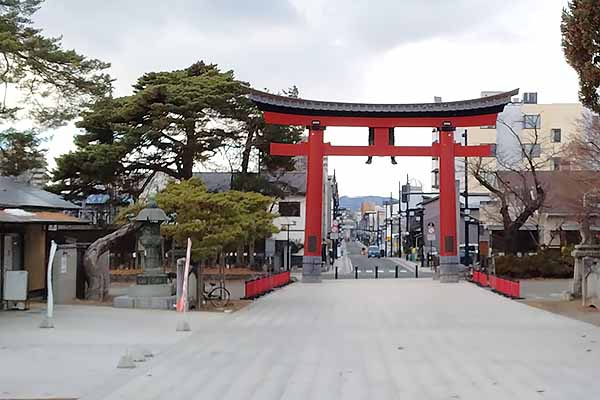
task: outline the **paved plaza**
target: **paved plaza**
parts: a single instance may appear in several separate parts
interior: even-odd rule
[[[59,324],[54,331],[36,329],[40,315],[0,314],[2,351],[0,387],[14,395],[25,389],[23,397],[34,395],[82,397],[86,399],[379,399],[579,399],[600,397],[596,376],[600,360],[600,328],[530,307],[494,294],[467,283],[443,284],[427,279],[383,279],[379,280],[328,280],[320,284],[293,284],[259,299],[247,308],[232,314],[191,313],[193,333],[175,334],[175,313],[159,311],[123,310],[96,307],[106,313],[104,317],[94,312],[89,322],[83,311],[94,307],[59,308],[57,315],[77,315],[77,320]],[[154,346],[157,356],[132,370],[117,370],[115,366],[122,350],[136,342]],[[94,345],[94,337],[86,336],[90,329],[97,331],[96,342],[112,334],[112,343]],[[51,367],[44,379],[40,379],[37,362]],[[20,359],[20,368],[14,370],[10,364]],[[29,368],[33,373],[28,375],[23,368]]]

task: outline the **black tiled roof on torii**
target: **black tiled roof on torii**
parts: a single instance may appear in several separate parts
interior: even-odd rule
[[[518,89],[486,97],[461,101],[430,103],[398,104],[382,104],[335,102],[312,100],[276,95],[252,89],[248,95],[261,111],[273,112],[286,114],[324,116],[357,117],[394,117],[398,118],[425,117],[453,117],[492,114],[502,112],[505,105],[511,102],[511,98],[519,93]]]

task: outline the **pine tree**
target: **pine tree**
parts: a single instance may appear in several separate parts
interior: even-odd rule
[[[579,95],[581,102],[587,107],[596,112],[600,112],[600,7],[597,0],[572,0],[563,11],[561,27],[562,35],[562,45],[567,61],[579,75],[580,86]]]
[[[82,120],[76,124],[83,132],[75,138],[77,149],[58,158],[54,178],[58,184],[53,190],[64,191],[69,198],[80,198],[93,191],[96,186],[114,187],[135,197],[158,172],[177,180],[191,178],[195,164],[208,160],[227,140],[235,140],[238,134],[237,123],[245,111],[239,102],[245,101],[246,84],[235,80],[232,71],[221,72],[217,65],[198,62],[188,68],[181,70],[147,73],[138,79],[131,96],[101,99],[82,115]]]
[[[61,37],[45,37],[41,30],[33,26],[32,16],[40,7],[44,0],[0,0],[0,81],[3,91],[0,107],[0,122],[4,123],[20,116],[32,118],[44,126],[56,126],[74,118],[82,108],[91,101],[108,93],[111,88],[111,78],[101,71],[109,67],[109,64],[93,59],[89,59],[73,50],[64,50],[61,45]],[[24,110],[25,114],[19,116],[19,110]]]
[[[41,140],[36,132],[32,130],[20,131],[11,128],[4,131],[0,132],[0,175],[11,176],[18,176],[25,172],[33,169],[42,168],[46,166],[44,155],[44,150],[40,149],[41,144]]]

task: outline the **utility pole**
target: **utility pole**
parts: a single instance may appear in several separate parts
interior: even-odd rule
[[[468,159],[466,156],[464,159],[464,172],[465,188],[464,192],[465,206],[464,230],[465,252],[465,264],[470,266],[469,247],[469,223],[467,215],[470,211],[468,197]],[[464,139],[464,145],[467,146],[468,144],[468,132],[465,128],[463,135]],[[459,256],[460,258],[460,251]]]
[[[409,217],[410,195],[410,191],[409,176],[407,173],[406,188],[407,191],[406,196],[406,209],[405,213],[406,217],[406,247],[409,247],[410,232],[409,227]],[[408,250],[406,253],[407,258],[407,260],[409,255]]]
[[[401,183],[399,180],[398,185],[398,193],[399,197],[398,198],[399,202],[398,219],[398,248],[399,256],[401,259],[402,255],[402,233],[401,216],[402,212],[401,208],[402,200],[401,194],[402,196],[401,189]]]
[[[390,193],[390,242],[390,257],[393,257],[393,195],[391,191]]]
[[[376,240],[378,248],[378,252],[379,251],[380,245],[380,225],[379,216],[379,212],[376,206],[375,211],[376,209],[376,233],[377,237]]]

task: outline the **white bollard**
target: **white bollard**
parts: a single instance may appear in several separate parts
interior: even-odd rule
[[[47,310],[45,318],[40,325],[40,328],[54,328],[53,321],[53,295],[52,276],[52,272],[53,260],[56,252],[57,246],[56,241],[51,241],[51,246],[48,263],[47,274]]]
[[[145,358],[144,352],[141,348],[135,347],[132,351],[130,355],[131,359],[135,362],[145,362],[146,360],[146,356]]]
[[[120,368],[128,369],[135,368],[136,366],[131,356],[127,350],[126,352],[120,359],[118,363],[117,368],[122,369]]]

